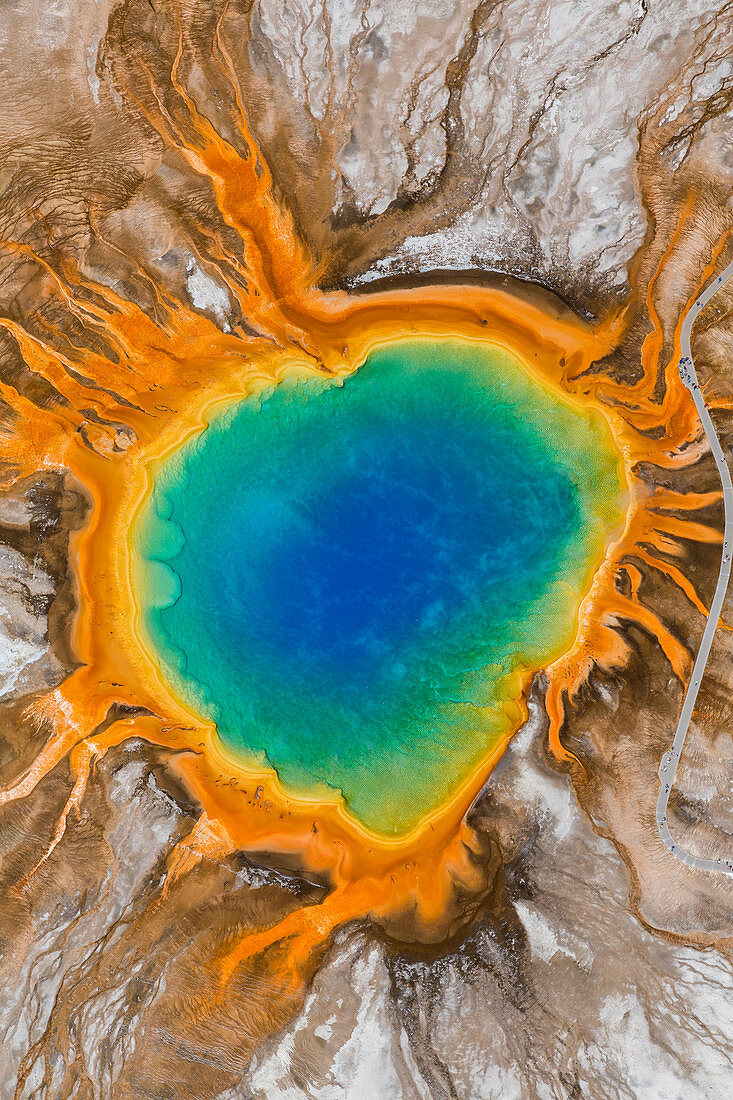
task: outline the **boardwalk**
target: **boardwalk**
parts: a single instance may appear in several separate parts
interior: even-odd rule
[[[705,628],[686,693],[671,749],[664,753],[658,772],[661,785],[657,801],[656,816],[657,826],[661,839],[674,857],[695,868],[733,875],[733,851],[720,858],[701,858],[685,850],[674,839],[667,821],[667,808],[676,773],[724,601],[731,571],[731,555],[733,551],[733,485],[729,468],[711,418],[699,387],[690,348],[690,336],[695,320],[712,297],[733,275],[732,262],[698,297],[685,316],[682,327],[681,344],[680,376],[690,392],[699,415],[721,478],[724,506],[724,536],[722,556],[718,580]]]

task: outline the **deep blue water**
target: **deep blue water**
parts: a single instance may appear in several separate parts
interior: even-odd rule
[[[618,493],[615,466],[599,426],[556,401],[500,353],[447,341],[414,341],[379,350],[346,382],[292,380],[230,408],[161,468],[140,523],[145,627],[176,690],[216,721],[221,739],[246,761],[270,762],[293,789],[341,788],[352,812],[377,832],[402,832],[446,796],[505,728],[510,673],[520,663],[536,668],[570,628],[578,587],[602,541],[598,494]]]

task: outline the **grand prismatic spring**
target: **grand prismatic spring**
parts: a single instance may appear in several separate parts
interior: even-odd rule
[[[159,465],[139,522],[139,583],[142,623],[175,691],[216,723],[218,735],[232,757],[273,767],[286,787],[312,794],[342,791],[347,809],[372,832],[399,836],[436,809],[517,726],[518,702],[527,672],[544,666],[572,645],[578,605],[621,518],[617,452],[603,418],[580,415],[533,382],[514,359],[489,345],[432,340],[388,345],[373,352],[355,374],[328,380],[296,375],[214,416],[203,433]]]
[[[730,880],[681,860],[663,842],[655,815],[661,755],[669,749],[727,550],[720,471],[694,401],[702,396],[727,460],[731,445],[733,314],[729,66],[733,21],[725,4],[641,5],[503,3],[343,4],[63,0],[53,16],[33,2],[8,15],[0,267],[0,668],[0,1100],[579,1100],[665,1100],[680,1095],[726,1100],[732,1090]],[[733,852],[727,794],[733,750],[733,610],[726,596],[665,814],[682,851],[723,860]]]

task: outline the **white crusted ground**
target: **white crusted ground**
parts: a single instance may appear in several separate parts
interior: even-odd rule
[[[662,942],[645,931],[629,912],[627,875],[613,847],[590,830],[565,780],[547,771],[539,761],[536,726],[530,723],[514,742],[490,780],[494,801],[527,813],[536,844],[525,871],[526,897],[513,904],[525,935],[517,939],[514,963],[521,963],[527,982],[515,977],[489,922],[473,938],[481,966],[468,961],[463,949],[434,964],[389,960],[383,948],[356,933],[342,932],[300,1015],[286,1032],[256,1055],[251,1074],[241,1088],[222,1095],[221,1100],[406,1100],[449,1096],[464,1100],[562,1100],[574,1096],[605,1100],[727,1100],[733,1075],[733,1021],[727,1008],[733,995],[733,969],[719,953]]]
[[[42,597],[49,596],[54,592],[53,582],[42,568],[8,546],[0,544],[0,702],[22,696],[52,685],[58,680],[59,665],[51,653],[47,637],[47,616]],[[23,506],[20,501],[10,501],[5,509],[5,523],[24,519]]]
[[[333,149],[334,214],[347,199],[368,216],[381,215],[405,184],[413,189],[443,167],[446,159],[446,106],[449,98],[450,66],[469,44],[472,26],[480,28],[454,124],[461,129],[462,155],[483,177],[478,190],[468,184],[455,216],[434,231],[427,224],[365,270],[356,282],[411,270],[487,268],[523,274],[557,287],[581,274],[591,288],[618,289],[626,283],[629,264],[644,237],[646,222],[636,182],[637,124],[709,28],[717,7],[704,0],[667,4],[633,0],[510,0],[496,4],[433,2],[333,0],[315,6],[307,0],[259,0],[255,5],[255,35],[262,44],[262,74],[278,68],[295,103],[306,106]],[[730,66],[722,61],[705,66],[702,58],[694,95],[711,96],[729,74]]]

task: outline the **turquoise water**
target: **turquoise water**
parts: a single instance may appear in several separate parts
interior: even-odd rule
[[[576,605],[618,512],[617,458],[603,421],[582,416],[535,384],[505,353],[459,341],[413,340],[376,351],[346,381],[294,378],[226,409],[196,438],[159,466],[135,530],[142,626],[173,689],[216,724],[221,741],[246,764],[272,765],[290,790],[315,795],[341,790],[349,810],[374,832],[402,834],[445,799],[507,728],[517,666],[539,667],[572,639]]]

